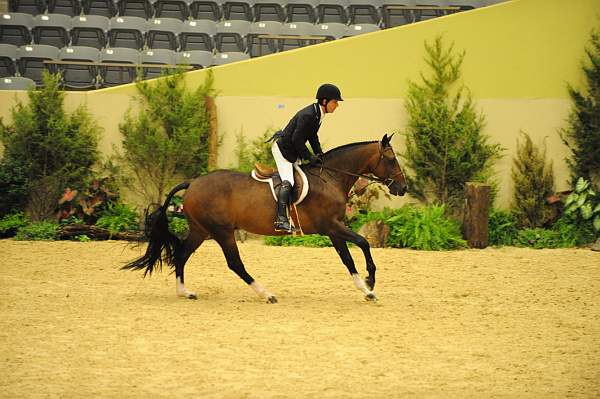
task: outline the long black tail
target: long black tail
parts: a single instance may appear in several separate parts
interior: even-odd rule
[[[146,253],[140,258],[129,263],[122,267],[122,269],[139,270],[145,269],[144,276],[151,275],[156,266],[161,270],[163,262],[172,267],[174,266],[175,257],[182,245],[182,241],[175,235],[169,231],[167,213],[167,209],[172,198],[176,192],[189,188],[190,182],[184,182],[173,188],[168,195],[163,205],[153,212],[148,215],[149,209],[146,210],[144,235],[148,242]]]

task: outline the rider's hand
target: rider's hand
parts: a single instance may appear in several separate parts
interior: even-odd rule
[[[317,166],[323,165],[322,154],[312,155],[312,153],[309,161],[310,165]]]

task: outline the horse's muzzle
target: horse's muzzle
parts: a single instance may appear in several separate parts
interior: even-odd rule
[[[389,190],[392,195],[401,196],[405,195],[407,191],[407,187],[406,185],[394,184],[390,186]]]

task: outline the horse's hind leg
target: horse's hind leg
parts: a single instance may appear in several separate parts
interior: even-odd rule
[[[177,296],[193,299],[197,299],[196,293],[186,289],[184,283],[184,268],[187,261],[191,255],[202,243],[208,235],[190,226],[190,231],[187,238],[185,239],[181,248],[175,253],[175,257],[176,289]]]
[[[266,300],[270,303],[277,303],[276,297],[265,289],[261,284],[256,281],[248,274],[240,257],[233,230],[231,231],[222,231],[213,234],[214,238],[218,242],[222,249],[226,259],[229,268],[234,272],[256,292],[258,296]]]

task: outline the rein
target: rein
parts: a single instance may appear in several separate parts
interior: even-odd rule
[[[351,172],[332,167],[321,165],[319,168],[333,171],[347,175],[357,177],[361,177],[371,181],[379,183],[385,185],[389,188],[394,182],[394,178],[403,173],[401,172],[397,173],[384,179],[363,174]]]

